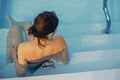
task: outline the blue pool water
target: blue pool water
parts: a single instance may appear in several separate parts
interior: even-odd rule
[[[108,5],[111,16],[112,21],[111,28],[111,34],[107,35],[105,34],[101,34],[101,32],[105,27],[106,23],[104,14],[102,8],[102,0],[91,0],[93,1],[87,0],[71,0],[67,1],[63,0],[51,0],[49,3],[48,0],[10,0],[12,1],[6,0],[1,0],[1,4],[2,8],[1,7],[0,34],[0,78],[3,78],[16,77],[15,69],[14,64],[8,64],[7,66],[6,59],[6,41],[7,33],[10,27],[7,20],[6,19],[6,15],[11,15],[17,22],[29,21],[33,22],[34,17],[40,12],[44,11],[45,10],[55,11],[57,14],[59,18],[60,22],[57,31],[56,35],[62,35],[65,39],[67,43],[69,51],[70,60],[70,64],[68,65],[64,65],[58,62],[56,62],[56,69],[49,68],[45,68],[41,69],[41,68],[33,74],[33,76],[40,75],[58,74],[67,73],[79,72],[86,71],[91,71],[105,69],[120,68],[120,42],[119,44],[120,36],[120,26],[119,28],[120,22],[120,15],[119,5],[120,1],[118,0],[108,0]],[[5,4],[9,4],[6,7]]]

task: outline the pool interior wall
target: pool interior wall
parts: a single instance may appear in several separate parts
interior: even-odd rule
[[[57,31],[56,35],[62,35],[65,39],[67,43],[71,62],[68,66],[66,66],[60,63],[57,64],[61,66],[58,66],[54,69],[49,70],[49,68],[47,69],[40,69],[33,74],[34,76],[37,75],[45,75],[52,74],[67,73],[78,72],[105,69],[120,68],[120,56],[119,52],[120,46],[119,39],[120,41],[120,26],[119,28],[120,22],[120,18],[119,13],[120,15],[119,5],[120,1],[118,0],[108,0],[108,6],[110,11],[112,22],[111,31],[111,35],[101,34],[101,32],[105,27],[106,23],[104,14],[102,8],[102,0],[96,1],[98,0],[91,0],[93,1],[87,0],[75,0],[77,1],[71,0],[67,1],[61,0],[55,0],[48,3],[48,1],[46,0],[35,0],[37,1],[31,0],[21,0],[19,1],[15,0],[11,0],[11,3],[9,0],[1,0],[1,7],[2,5],[1,12],[1,18],[0,23],[1,21],[0,30],[0,52],[1,50],[0,57],[0,78],[4,78],[15,77],[15,69],[14,64],[8,64],[7,66],[6,59],[6,41],[7,33],[10,27],[7,20],[6,19],[6,15],[11,15],[16,21],[20,22],[25,21],[29,21],[33,22],[33,20],[39,12],[46,11],[44,10],[54,11],[56,12],[59,18],[60,22]],[[4,6],[5,2],[9,7]],[[39,71],[43,72],[45,73],[40,73]],[[13,72],[13,74],[10,73]],[[97,66],[92,66],[95,65]],[[63,70],[66,69],[68,70]],[[7,73],[8,75],[5,74]]]
[[[105,25],[105,18],[103,10],[103,0],[91,0],[93,1],[87,0],[75,0],[77,1],[71,0],[67,1],[61,0],[54,0],[48,2],[47,0],[35,0],[37,1],[32,0],[26,1],[28,0],[19,0],[21,1],[15,0],[10,0],[12,1],[6,0],[1,0],[1,23],[0,28],[4,28],[5,27],[9,28],[10,27],[6,19],[6,15],[11,15],[15,20],[22,21],[32,21],[33,23],[33,20],[40,12],[48,10],[49,11],[55,11],[59,17],[60,23],[61,24],[68,25],[79,24],[87,24],[100,23],[104,23]],[[108,0],[108,8],[111,16],[112,22],[119,22],[120,20],[120,15],[119,17],[120,12],[119,5],[120,1],[118,0]],[[69,26],[65,26],[67,27]]]

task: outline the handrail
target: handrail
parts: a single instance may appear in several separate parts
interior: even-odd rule
[[[106,21],[106,27],[103,31],[103,33],[108,34],[110,33],[111,21],[111,20],[109,12],[107,5],[107,1],[109,0],[103,0],[103,10],[105,15]]]

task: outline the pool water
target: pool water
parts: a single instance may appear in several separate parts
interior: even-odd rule
[[[32,76],[46,75],[55,74],[71,73],[87,71],[103,70],[106,69],[120,68],[120,42],[119,44],[120,36],[120,26],[119,28],[120,22],[120,15],[119,5],[120,1],[118,0],[108,0],[108,5],[110,12],[112,21],[111,28],[111,33],[108,35],[101,32],[105,27],[106,23],[104,14],[102,8],[102,0],[96,1],[98,0],[91,0],[93,1],[87,0],[71,0],[67,1],[61,0],[55,0],[48,3],[48,1],[46,0],[35,0],[37,1],[31,0],[22,0],[18,1],[16,0],[12,0],[11,2],[8,0],[2,0],[1,3],[2,8],[1,9],[2,11],[1,16],[0,35],[0,64],[0,78],[7,78],[16,77],[16,74],[14,64],[7,64],[6,59],[6,39],[10,26],[7,20],[6,19],[6,15],[11,15],[15,21],[21,22],[25,21],[29,21],[33,22],[34,17],[40,12],[44,11],[45,10],[55,11],[59,18],[60,22],[57,31],[58,32],[54,35],[61,35],[65,38],[66,44],[67,42],[69,52],[70,62],[68,65],[64,65],[59,62],[56,62],[56,68],[54,69],[49,67],[47,68],[41,68],[36,71]],[[8,4],[9,7],[5,7],[4,3]]]

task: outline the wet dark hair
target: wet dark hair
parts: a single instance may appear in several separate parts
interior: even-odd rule
[[[59,20],[58,19],[58,18],[55,13],[54,11],[49,11],[51,12],[47,11],[45,11],[41,13],[34,19],[34,24],[28,29],[28,33],[29,35],[33,35],[33,36],[38,38],[38,44],[39,46],[43,46],[40,42],[39,40],[42,38],[47,38],[45,39],[49,38],[46,36],[50,33],[55,31],[58,25]]]

